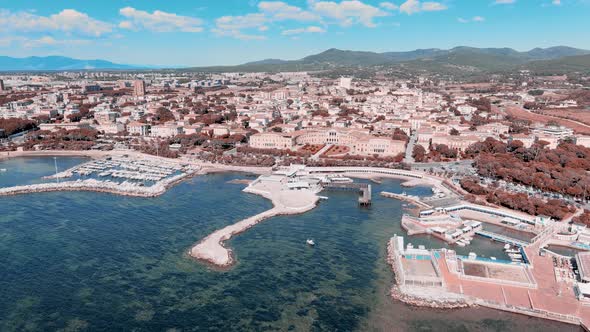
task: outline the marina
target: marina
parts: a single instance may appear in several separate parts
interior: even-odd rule
[[[54,158],[56,174],[44,176],[44,182],[32,184],[0,188],[0,196],[4,196],[31,193],[47,192],[68,190],[73,191],[92,191],[105,192],[123,195],[146,197],[154,197],[162,194],[170,187],[190,176],[196,175],[200,168],[186,164],[178,164],[147,157],[111,156],[100,159],[92,160],[58,173],[58,162]]]

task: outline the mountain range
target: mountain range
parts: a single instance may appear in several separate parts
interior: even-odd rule
[[[537,48],[524,52],[520,52],[510,48],[479,48],[460,46],[448,50],[438,49],[421,49],[404,52],[385,52],[381,53],[364,51],[355,51],[332,49],[297,60],[291,60],[269,59],[246,63],[238,66],[193,68],[194,70],[213,71],[277,71],[300,70],[318,70],[342,67],[363,67],[390,66],[414,70],[429,70],[434,71],[449,70],[479,72],[493,72],[520,69],[526,69],[543,70],[544,63],[557,70],[575,70],[590,71],[590,50],[586,50],[563,46],[559,46],[547,48]]]
[[[35,56],[23,58],[17,58],[4,56],[0,56],[0,71],[51,71],[74,70],[88,70],[101,69],[124,70],[145,68],[145,67],[129,65],[116,64],[105,60],[83,60],[60,56],[53,56],[39,57]]]
[[[536,48],[522,53],[510,48],[478,48],[461,46],[450,49],[420,49],[404,52],[378,52],[331,49],[296,60],[268,59],[251,62],[235,66],[224,66],[181,68],[176,69],[204,72],[227,72],[232,71],[259,72],[332,70],[345,68],[349,70],[389,68],[413,72],[427,71],[431,72],[461,74],[498,72],[527,69],[537,72],[550,72],[559,73],[575,71],[590,73],[590,50],[586,50],[563,46],[544,48]],[[157,67],[118,64],[103,60],[82,60],[58,56],[16,58],[0,56],[0,71],[50,71],[73,70],[123,70],[154,69]]]

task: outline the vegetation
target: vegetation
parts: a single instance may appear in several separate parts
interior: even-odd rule
[[[531,197],[523,193],[510,193],[506,191],[495,188],[487,188],[478,184],[477,179],[469,177],[464,177],[460,183],[462,188],[472,194],[480,196],[485,196],[486,201],[490,203],[506,207],[515,210],[524,212],[533,215],[545,215],[560,220],[564,218],[570,213],[574,212],[575,208],[569,206],[561,200],[554,199],[550,199],[546,201],[539,198]]]
[[[10,118],[6,119],[4,118],[0,118],[0,129],[3,129],[6,136],[8,136],[22,132],[28,130],[33,129],[37,127],[36,121],[22,119],[18,118]]]
[[[513,141],[507,144],[488,137],[484,142],[475,143],[466,150],[465,155],[475,158],[474,165],[478,173],[483,176],[529,186],[544,191],[568,195],[581,199],[590,199],[590,178],[587,174],[590,169],[590,149],[570,143],[562,143],[555,149],[546,149],[546,143],[541,141],[534,144],[529,148],[525,148],[521,141]]]

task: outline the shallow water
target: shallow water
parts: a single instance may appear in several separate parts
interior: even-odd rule
[[[235,251],[238,264],[226,272],[215,271],[187,257],[186,252],[193,244],[214,230],[270,208],[270,202],[258,196],[242,193],[243,185],[227,184],[229,180],[247,177],[240,174],[216,174],[191,179],[176,186],[161,197],[147,199],[88,192],[55,192],[0,198],[0,331],[50,331],[62,329],[100,331],[205,331],[310,331],[378,331],[415,330],[419,331],[464,330],[492,331],[576,329],[566,325],[483,309],[470,309],[444,312],[410,307],[391,299],[387,294],[393,278],[384,258],[387,240],[394,234],[404,234],[399,225],[402,212],[402,202],[375,195],[371,208],[359,208],[353,193],[325,192],[329,199],[321,202],[317,208],[303,215],[277,217],[267,220],[235,238],[229,244]],[[54,172],[53,158],[13,159],[0,162],[0,168],[8,168],[14,177],[0,179],[1,186],[27,183]],[[480,239],[461,251],[501,256],[503,245]],[[380,191],[403,192],[416,195],[428,194],[428,188],[401,189],[398,181],[389,180],[380,185],[373,184],[374,194]],[[441,241],[428,237],[411,238],[412,243],[435,247],[445,246]],[[306,238],[313,238],[317,245],[311,249],[305,243]],[[84,159],[67,159],[71,166]]]

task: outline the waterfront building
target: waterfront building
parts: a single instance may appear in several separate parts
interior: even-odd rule
[[[250,146],[256,148],[264,148],[291,149],[298,145],[302,146],[307,144],[312,145],[334,145],[343,146],[349,148],[348,154],[355,155],[365,155],[394,156],[404,152],[406,142],[395,140],[385,137],[377,137],[369,134],[367,130],[363,130],[343,128],[321,128],[296,131],[291,133],[274,133],[270,132],[252,135],[250,139]]]

